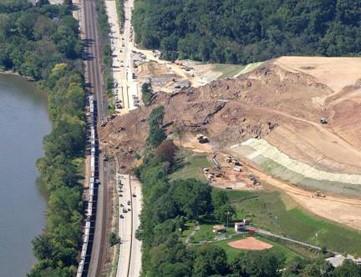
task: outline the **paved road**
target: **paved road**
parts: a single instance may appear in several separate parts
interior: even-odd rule
[[[141,183],[133,176],[131,176],[131,181],[130,185],[132,192],[136,197],[132,197],[132,218],[133,216],[132,225],[133,225],[132,230],[132,238],[131,259],[128,277],[136,277],[140,276],[141,268],[142,267],[141,260],[141,241],[135,238],[135,234],[140,225],[140,217],[142,206],[142,198]]]
[[[128,205],[127,201],[131,201],[130,182],[130,175],[125,175],[117,174],[117,182],[119,185],[119,180],[122,184],[122,189],[121,196],[119,196],[119,214],[125,218],[120,218],[119,223],[119,236],[121,240],[118,264],[117,273],[117,277],[128,277],[128,269],[130,261],[130,255],[132,243],[132,210],[128,211],[129,207],[131,210],[131,205]],[[122,210],[124,209],[127,211],[126,213]]]
[[[136,108],[135,100],[135,96],[140,97],[137,87],[137,80],[133,79],[133,63],[131,55],[131,51],[134,46],[131,22],[132,11],[135,0],[129,0],[124,2],[125,18],[124,26],[122,34],[119,25],[118,16],[116,10],[116,6],[114,1],[105,1],[108,18],[108,21],[111,28],[110,38],[113,58],[113,75],[114,81],[118,84],[115,90],[115,100],[121,103],[122,107],[116,111],[124,113]],[[142,199],[141,190],[141,184],[135,178],[128,175],[117,174],[116,184],[121,183],[121,195],[119,198],[119,214],[123,216],[119,221],[119,236],[122,242],[120,246],[120,251],[117,270],[117,277],[136,277],[140,275],[141,267],[141,242],[135,238],[135,233],[140,224],[139,216],[142,208],[141,203]],[[133,193],[137,197],[132,197]],[[131,201],[130,206],[127,201]]]
[[[119,27],[118,18],[116,11],[115,1],[105,1],[108,17],[108,21],[111,27],[111,34],[110,34],[113,59],[113,75],[114,81],[118,84],[115,89],[116,101],[120,101],[122,107],[116,109],[118,112],[125,113],[137,107],[134,96],[140,97],[136,79],[133,79],[133,71],[134,73],[133,63],[131,55],[134,43],[132,37],[131,15],[133,7],[133,0],[129,0],[124,3],[125,16],[124,29],[122,33]]]
[[[135,233],[141,223],[139,217],[141,210],[142,196],[140,183],[134,176],[117,174],[117,182],[121,181],[122,185],[122,191],[118,201],[120,202],[119,213],[124,217],[119,219],[119,235],[121,239],[120,252],[117,271],[117,277],[136,277],[140,275],[141,267],[141,242],[135,238]],[[123,212],[125,208],[127,212]],[[135,197],[132,197],[134,193]],[[130,206],[128,203],[130,200]]]
[[[106,112],[106,97],[104,90],[100,65],[100,51],[98,43],[98,36],[96,24],[96,9],[94,0],[86,0],[81,3],[81,29],[85,45],[85,77],[89,93],[94,95],[97,102],[98,123],[100,122],[105,118]],[[108,214],[110,204],[107,198],[108,197],[107,184],[108,170],[104,168],[101,156],[100,156],[98,167],[100,184],[98,190],[98,195],[96,219],[93,244],[92,245],[90,263],[88,269],[87,275],[92,277],[99,276],[104,266],[105,260],[105,254],[104,247],[106,242],[107,212]]]

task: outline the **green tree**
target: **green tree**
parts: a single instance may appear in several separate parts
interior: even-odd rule
[[[280,255],[276,256],[268,252],[248,252],[240,254],[232,263],[233,273],[237,274],[240,276],[253,276],[258,277],[267,276],[271,277],[276,276],[280,276],[280,272],[279,269],[283,266],[284,262],[284,257]]]
[[[201,215],[203,215],[211,211],[212,208],[211,203],[211,188],[206,184],[202,182],[195,179],[187,179],[185,180],[177,180],[171,183],[174,189],[174,198],[181,212],[189,218],[197,219]]]
[[[203,246],[199,251],[195,251],[196,254],[194,262],[194,276],[201,277],[206,277],[218,274],[223,276],[228,273],[229,269],[228,270],[227,256],[225,252],[222,248],[215,246]]]
[[[341,266],[338,267],[334,270],[333,275],[333,276],[338,277],[346,277],[344,276],[351,277],[356,277],[361,276],[361,266],[355,264],[353,261],[349,260],[346,259]]]
[[[111,232],[108,239],[109,243],[111,247],[115,245],[120,243],[121,240],[120,239],[114,232]]]

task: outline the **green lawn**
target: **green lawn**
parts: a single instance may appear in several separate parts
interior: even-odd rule
[[[229,260],[233,260],[238,254],[247,251],[245,250],[237,249],[229,246],[228,243],[232,241],[239,240],[247,237],[248,235],[244,234],[240,234],[232,238],[233,239],[219,241],[212,243],[212,245],[216,245],[224,249],[226,252]],[[257,237],[257,239],[258,239],[273,245],[273,247],[269,249],[262,251],[267,251],[276,254],[282,254],[287,258],[285,259],[290,259],[296,256],[303,256],[289,248],[288,247],[276,242],[271,241],[261,237]]]
[[[222,72],[222,75],[217,79],[222,79],[231,78],[233,77],[242,70],[243,70],[245,66],[240,65],[228,64],[215,64],[213,68],[214,71]]]
[[[354,230],[307,213],[300,207],[289,197],[277,191],[251,192],[241,192],[227,191],[228,196],[232,199],[232,203],[237,211],[236,220],[246,217],[251,220],[251,224],[260,228],[268,230],[277,234],[286,236],[290,238],[307,242],[321,246],[325,246],[331,250],[337,251],[342,253],[346,252],[353,255],[361,256],[361,232]]]
[[[306,211],[301,207],[292,199],[282,192],[266,190],[254,192],[250,191],[245,191],[225,190],[232,204],[236,210],[236,214],[232,220],[239,221],[245,217],[251,220],[251,224],[255,226],[272,232],[277,234],[323,247],[324,246],[331,250],[356,256],[361,256],[361,232],[357,231],[318,217]],[[185,149],[181,149],[179,154],[177,163],[178,169],[170,175],[170,179],[189,178],[194,178],[205,181],[202,170],[203,168],[212,166],[210,162],[204,154],[195,154]],[[217,223],[201,223],[201,230],[196,233],[191,241],[196,242],[213,239],[212,226]],[[188,235],[194,230],[193,226]],[[292,249],[298,247],[290,246]]]
[[[212,165],[205,154],[196,154],[182,148],[179,152],[177,159],[177,163],[176,165],[177,169],[171,174],[169,176],[171,180],[182,179],[194,178],[202,181],[206,180],[203,174],[203,168],[209,167]]]

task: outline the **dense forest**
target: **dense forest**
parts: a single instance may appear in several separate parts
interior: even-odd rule
[[[206,219],[219,224],[224,224],[226,211],[231,215],[235,212],[225,192],[214,189],[207,184],[195,179],[187,179],[169,180],[169,174],[175,170],[178,148],[167,137],[163,127],[164,108],[161,106],[153,109],[148,120],[150,129],[142,165],[134,170],[142,182],[143,200],[143,208],[141,216],[141,225],[135,236],[142,241],[142,276],[157,277],[180,277],[195,276],[199,277],[220,276],[252,276],[256,277],[293,276],[361,276],[361,267],[348,261],[335,270],[321,255],[319,259],[311,260],[299,257],[295,257],[290,259],[282,254],[275,254],[267,250],[259,252],[243,252],[233,259],[229,259],[224,249],[211,243],[198,246],[187,245],[181,238],[181,234],[186,228],[186,222],[194,220],[201,221]]]
[[[159,48],[166,59],[187,58],[202,61],[229,63],[247,63],[264,60],[283,55],[357,56],[361,54],[361,1],[343,0],[225,0],[136,0],[133,20],[136,36],[136,42],[147,48]]]
[[[82,240],[81,233],[82,209],[82,189],[80,174],[83,170],[82,162],[84,153],[86,135],[85,131],[84,102],[85,93],[81,59],[82,43],[79,37],[78,23],[71,15],[70,6],[58,6],[48,5],[46,1],[42,1],[37,6],[33,6],[26,0],[5,0],[0,2],[0,67],[4,70],[10,70],[32,79],[48,94],[48,107],[53,126],[52,132],[44,138],[45,156],[37,161],[37,166],[40,172],[40,183],[48,195],[47,221],[44,233],[35,238],[33,242],[33,252],[38,260],[34,266],[29,276],[73,276],[76,271],[77,263],[77,257]]]

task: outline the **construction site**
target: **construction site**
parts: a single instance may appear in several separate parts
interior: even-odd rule
[[[178,61],[174,63],[160,62],[154,53],[145,53],[146,61],[137,65],[137,74],[139,82],[150,79],[155,96],[151,104],[133,111],[126,115],[116,117],[100,130],[100,138],[109,153],[119,156],[125,170],[140,162],[135,157],[142,154],[148,130],[147,119],[152,109],[163,104],[165,108],[164,129],[177,145],[197,152],[206,153],[215,166],[208,168],[202,168],[205,179],[213,186],[229,189],[260,190],[264,184],[272,186],[288,194],[303,207],[317,215],[346,225],[361,230],[361,166],[359,162],[361,155],[361,125],[358,119],[360,109],[361,93],[360,58],[283,57],[259,64],[233,69],[231,76],[223,80],[218,80],[222,73],[216,73],[214,66],[192,64]],[[206,67],[210,76],[215,77],[204,81],[207,74]],[[219,167],[213,160],[218,161]]]

